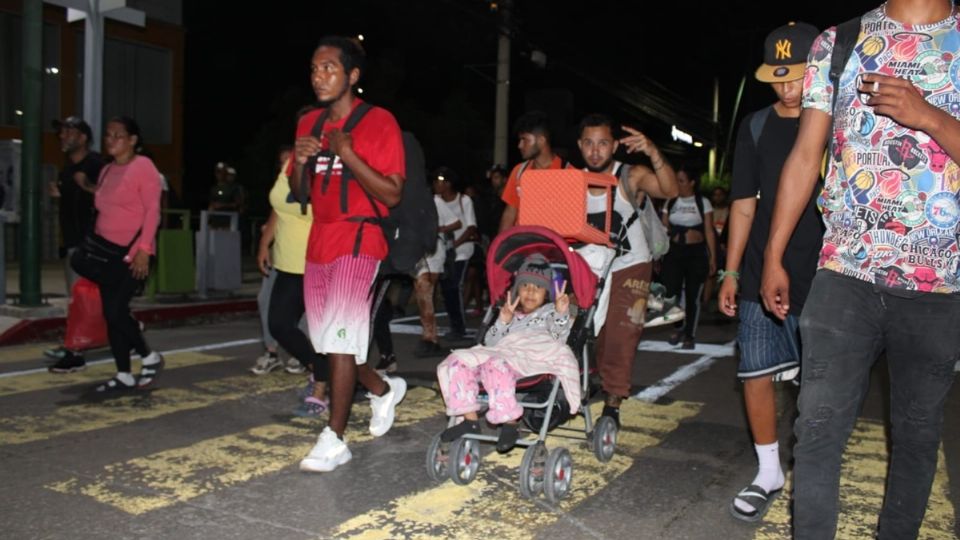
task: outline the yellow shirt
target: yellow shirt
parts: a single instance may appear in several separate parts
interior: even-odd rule
[[[292,197],[289,187],[287,174],[281,170],[269,195],[270,204],[278,216],[272,252],[273,266],[280,271],[295,274],[304,274],[305,268],[306,250],[312,223],[312,211],[308,203],[306,215],[301,213],[301,204]]]

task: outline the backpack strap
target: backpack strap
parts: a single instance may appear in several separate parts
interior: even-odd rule
[[[307,206],[310,200],[311,182],[311,178],[314,174],[317,162],[322,152],[309,157],[302,170],[299,193],[299,200],[301,208],[301,215],[306,215],[307,211]],[[325,109],[318,117],[317,120],[311,130],[311,136],[319,139],[322,135],[323,126],[329,117],[329,109]]]
[[[367,113],[372,109],[372,105],[366,102],[360,102],[353,110],[341,130],[344,133],[350,133],[359,123]],[[341,212],[346,213],[348,209],[348,185],[350,180],[354,178],[352,173],[345,164],[341,164],[341,183],[340,202]],[[332,159],[328,168],[327,177],[329,175],[333,165]]]
[[[861,18],[857,17],[844,22],[837,26],[834,47],[832,53],[829,75],[830,80],[833,86],[831,113],[836,107],[839,91],[839,84],[840,78],[848,61],[851,56],[861,29]]]
[[[773,107],[772,105],[755,112],[751,118],[749,125],[750,133],[754,144],[754,148],[758,147],[761,134],[766,122]]]

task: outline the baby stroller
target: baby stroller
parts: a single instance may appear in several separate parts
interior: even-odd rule
[[[567,343],[581,363],[582,401],[579,414],[584,416],[583,436],[600,462],[607,462],[614,454],[617,438],[617,425],[611,417],[600,417],[595,424],[588,406],[590,371],[588,340],[593,336],[592,321],[602,289],[603,279],[598,279],[586,262],[560,235],[547,228],[539,226],[517,226],[497,237],[490,247],[486,262],[487,277],[491,300],[477,338],[481,341],[503,305],[514,274],[527,256],[538,252],[550,262],[556,280],[565,280],[572,291],[572,300],[579,308]],[[579,436],[580,430],[561,426],[571,416],[558,379],[548,374],[521,379],[517,383],[517,400],[524,409],[522,435],[534,434],[535,438],[521,438],[516,445],[526,447],[519,470],[519,491],[523,497],[533,499],[542,491],[549,502],[555,504],[568,493],[571,485],[573,466],[570,451],[561,447],[548,451],[546,441],[548,432],[554,430],[576,432]],[[440,432],[433,437],[426,456],[427,471],[432,480],[441,481],[448,477],[461,486],[469,483],[476,477],[481,461],[480,442],[496,442],[496,436],[468,434],[450,443],[443,443]],[[602,275],[609,273],[609,263]],[[450,426],[456,421],[451,417]]]

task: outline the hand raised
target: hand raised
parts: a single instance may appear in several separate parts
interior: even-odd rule
[[[519,295],[515,300],[512,297],[511,291],[507,290],[507,298],[500,310],[500,319],[503,324],[509,324],[512,320],[516,309],[520,301]]]
[[[304,136],[296,139],[295,144],[295,154],[296,162],[301,165],[304,165],[310,157],[321,151],[321,142],[318,138],[311,136]]]
[[[621,128],[629,134],[618,141],[626,147],[628,153],[642,152],[651,158],[658,151],[656,147],[642,132],[627,126]]]
[[[567,281],[565,279],[560,286],[554,284],[555,300],[554,302],[557,313],[561,315],[564,315],[568,313],[570,304],[570,300],[569,296],[566,292]]]

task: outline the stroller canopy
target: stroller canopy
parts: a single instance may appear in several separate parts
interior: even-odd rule
[[[491,304],[495,304],[504,295],[511,284],[513,275],[520,267],[526,257],[531,254],[538,253],[542,255],[554,266],[561,265],[567,267],[564,276],[567,282],[567,290],[575,296],[577,305],[584,308],[593,304],[598,279],[583,258],[559,235],[553,231],[541,226],[515,226],[496,237],[489,248],[486,263],[487,278]]]

